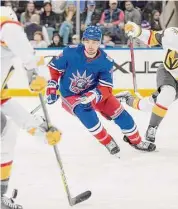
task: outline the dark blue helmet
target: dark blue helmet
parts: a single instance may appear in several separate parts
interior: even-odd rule
[[[86,39],[93,40],[101,41],[102,35],[101,29],[97,26],[88,26],[84,32],[83,35],[82,39]]]

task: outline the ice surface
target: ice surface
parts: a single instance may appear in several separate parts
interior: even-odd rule
[[[178,110],[178,102],[175,102],[171,107],[165,119],[162,123],[158,132],[156,142],[158,152],[150,153],[142,153],[133,149],[122,140],[122,135],[118,127],[112,122],[107,121],[102,118],[103,124],[121,147],[121,159],[116,159],[109,155],[108,151],[95,140],[80,123],[76,118],[71,116],[62,109],[59,102],[48,107],[52,122],[62,130],[63,134],[63,138],[58,146],[60,151],[68,181],[69,186],[73,197],[89,189],[93,192],[90,199],[74,207],[82,209],[178,209]],[[18,197],[16,201],[24,206],[24,209],[66,209],[71,208],[68,204],[65,192],[62,183],[59,170],[52,147],[44,143],[41,139],[31,137],[25,131],[20,131],[15,151],[15,155],[12,176],[10,183],[9,193],[14,188],[18,188],[19,192]],[[143,136],[149,120],[149,114],[126,108],[134,117]],[[26,109],[30,111],[39,104],[38,98],[16,98]]]

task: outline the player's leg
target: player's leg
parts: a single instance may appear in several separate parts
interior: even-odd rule
[[[124,141],[126,141],[135,148],[138,149],[147,151],[151,151],[155,150],[156,146],[151,143],[149,143],[141,141],[141,137],[138,130],[136,125],[131,115],[126,111],[118,100],[112,95],[108,98],[108,99],[103,102],[98,104],[97,107],[103,115],[110,117],[121,129],[121,130],[124,135]]]
[[[82,123],[93,136],[103,145],[108,149],[111,154],[117,154],[120,150],[116,143],[115,142],[112,138],[107,132],[106,130],[101,123],[96,113],[92,107],[90,106],[79,104],[77,101],[78,96],[71,96],[73,97],[63,98],[62,107],[63,105],[64,109],[73,114],[77,116]]]
[[[167,72],[163,65],[161,65],[158,70],[157,73],[157,85],[159,94],[157,96],[155,104],[152,109],[152,112],[148,128],[146,134],[146,139],[152,142],[156,141],[155,140],[156,132],[161,122],[165,116],[167,111],[169,107],[175,100],[178,96],[178,83],[168,71]]]
[[[13,156],[14,150],[17,134],[16,128],[14,126],[11,120],[7,119],[7,117],[1,112],[1,156],[1,208],[4,209],[10,209],[15,208],[19,209],[23,208],[21,206],[16,204],[9,198],[5,196],[5,195],[7,191],[10,177],[12,164],[13,160]]]

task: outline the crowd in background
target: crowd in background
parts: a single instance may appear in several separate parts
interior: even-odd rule
[[[128,45],[128,39],[124,32],[124,24],[130,21],[134,22],[142,27],[142,28],[156,30],[162,30],[159,19],[162,8],[162,1],[119,1],[115,0],[103,1],[90,1],[84,0],[80,1],[80,35],[76,35],[76,1],[68,0],[46,0],[42,1],[38,0],[34,1],[12,1],[4,0],[1,5],[12,7],[16,13],[19,20],[23,26],[29,40],[34,48],[63,47],[69,44],[79,44],[81,40],[82,34],[85,29],[88,25],[96,25],[100,26],[103,35],[102,42],[102,47],[113,47],[117,46],[124,47]],[[143,43],[137,39],[134,42],[135,47],[148,47]]]

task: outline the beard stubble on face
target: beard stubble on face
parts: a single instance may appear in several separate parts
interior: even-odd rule
[[[97,51],[93,50],[86,50],[85,48],[85,53],[87,57],[94,58],[96,56],[98,49]]]

